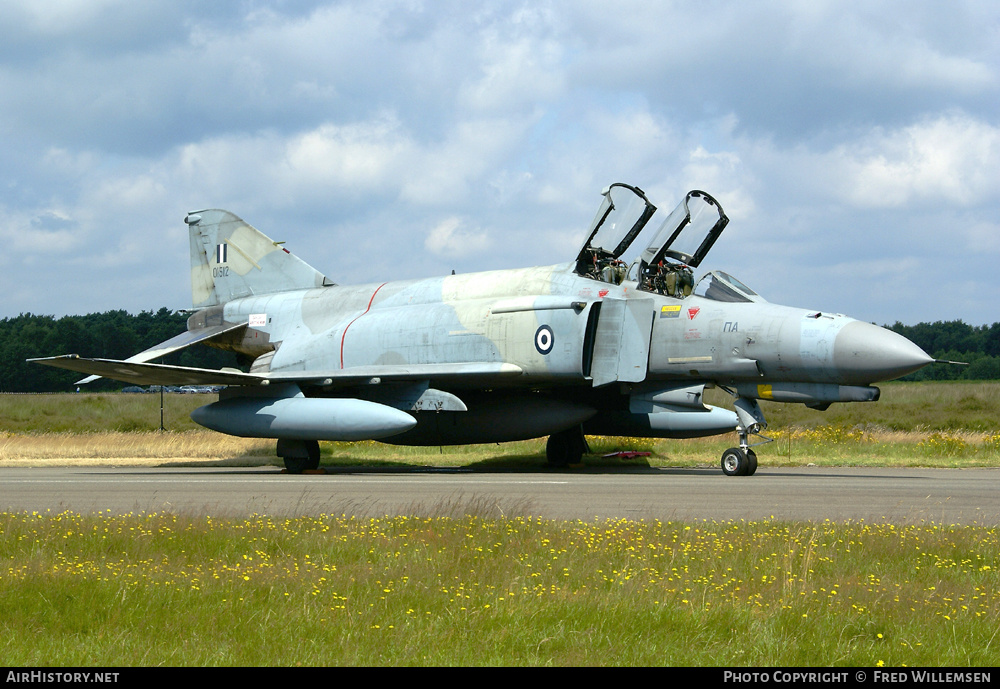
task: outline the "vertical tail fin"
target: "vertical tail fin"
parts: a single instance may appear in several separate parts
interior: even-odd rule
[[[333,285],[329,279],[235,215],[225,210],[208,209],[189,213],[184,221],[189,225],[193,306],[197,308],[215,306],[240,297]]]

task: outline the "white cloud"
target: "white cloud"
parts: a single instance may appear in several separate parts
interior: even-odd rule
[[[0,240],[6,248],[4,262],[33,263],[42,258],[68,254],[80,246],[83,238],[79,232],[74,231],[74,220],[64,208],[46,208],[33,212],[21,212],[4,209],[0,214]]]
[[[479,229],[472,229],[467,226],[467,221],[457,217],[450,217],[441,222],[430,231],[424,243],[426,249],[437,256],[453,258],[463,258],[484,252],[491,246],[491,241],[487,233]]]
[[[5,19],[24,22],[24,27],[44,35],[61,35],[88,28],[102,18],[106,20],[115,13],[127,12],[132,3],[128,0],[47,0],[46,2],[28,3],[10,3],[4,11]]]
[[[846,181],[848,197],[861,207],[899,207],[907,204],[945,201],[962,206],[997,198],[1000,175],[1000,128],[962,115],[947,115],[909,126],[886,134],[878,133],[862,146],[842,150],[850,173]]]
[[[507,112],[525,109],[530,111],[539,103],[551,103],[563,95],[565,87],[565,77],[561,65],[561,47],[552,41],[542,40],[520,39],[512,43],[506,43],[496,36],[491,36],[484,45],[479,62],[483,73],[464,86],[459,95],[458,103],[473,112]]]
[[[724,208],[728,216],[748,219],[754,211],[754,203],[753,196],[746,187],[747,182],[740,154],[734,151],[726,151],[711,153],[699,145],[690,153],[688,161],[683,170],[684,186],[706,191],[720,200],[725,199]]]
[[[471,119],[458,122],[443,141],[425,142],[401,176],[401,199],[409,203],[424,205],[464,204],[474,193],[479,184],[503,167],[513,151],[524,144],[524,138],[530,127],[531,119],[523,117]]]
[[[341,126],[328,123],[294,137],[286,143],[284,160],[289,178],[283,186],[289,189],[302,186],[328,189],[348,187],[353,190],[370,190],[388,184],[396,187],[400,172],[413,157],[413,143],[400,130],[399,124],[392,116],[377,120]]]
[[[84,275],[83,265],[122,267],[90,272],[94,311],[187,295],[183,213],[198,207],[225,207],[289,241],[341,281],[385,279],[373,266],[414,277],[453,267],[466,271],[572,260],[607,183],[638,184],[665,213],[692,187],[717,196],[732,221],[704,267],[731,268],[752,285],[807,291],[811,275],[835,276],[827,266],[863,258],[869,272],[910,260],[929,265],[946,245],[964,253],[961,267],[981,294],[995,293],[1000,145],[995,2],[806,2],[677,4],[566,2],[469,6],[461,2],[297,2],[266,5],[62,0],[56,4],[0,4],[0,126],[7,144],[0,152],[0,236],[20,254],[6,260],[0,288],[33,300],[29,305],[6,301],[7,310],[60,311],[59,297],[15,285],[50,284],[64,274]],[[952,295],[946,307],[925,296],[914,306],[901,297],[885,320],[945,317],[1000,321],[1000,303],[986,311],[946,272],[939,293]],[[851,313],[879,303],[862,290],[830,292],[833,308]],[[901,295],[920,293],[922,275],[893,271]],[[125,272],[144,274],[135,290],[122,290]]]

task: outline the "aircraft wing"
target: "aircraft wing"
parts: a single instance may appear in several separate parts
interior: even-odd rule
[[[375,382],[432,380],[467,381],[517,376],[523,373],[521,368],[512,364],[475,362],[467,363],[366,366],[326,371],[273,372],[264,374],[244,373],[235,369],[215,370],[141,362],[79,357],[71,354],[63,356],[29,359],[30,362],[51,366],[140,385],[266,385],[272,383],[297,383],[335,387]]]
[[[272,382],[290,382],[334,386],[373,382],[432,380],[437,381],[453,381],[520,376],[524,370],[514,364],[500,363],[471,362],[467,363],[362,366],[328,371],[274,372],[265,375]]]

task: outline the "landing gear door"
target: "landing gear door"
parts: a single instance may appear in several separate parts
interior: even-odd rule
[[[652,242],[643,252],[641,256],[640,271],[657,266],[662,262],[671,262],[683,264],[692,268],[697,268],[723,231],[729,220],[718,202],[706,192],[694,190],[687,194],[685,198],[666,219],[661,226]]]
[[[654,312],[653,298],[635,298],[627,299],[605,298],[601,303],[591,368],[591,374],[594,388],[614,382],[641,382],[646,377]]]

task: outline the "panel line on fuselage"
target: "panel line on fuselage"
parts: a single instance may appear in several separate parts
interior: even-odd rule
[[[363,316],[367,314],[370,310],[375,297],[379,291],[387,284],[387,282],[380,285],[372,294],[365,311],[352,320],[344,329],[341,339],[340,354],[340,366],[343,371],[344,368],[344,345],[347,332],[351,325]]]

